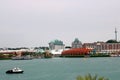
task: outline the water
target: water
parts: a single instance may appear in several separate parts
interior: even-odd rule
[[[76,80],[76,77],[79,75],[85,75],[89,73],[91,73],[93,75],[97,74],[99,76],[103,76],[110,79],[111,80],[119,80],[120,78],[120,57],[112,58],[114,57],[111,57],[107,58],[58,58],[46,59],[42,59],[24,60],[0,60],[0,80]],[[8,74],[4,73],[9,69],[13,68],[15,67],[19,67],[23,69],[24,71],[24,73],[22,74]]]

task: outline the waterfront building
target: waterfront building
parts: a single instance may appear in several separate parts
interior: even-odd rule
[[[55,56],[60,56],[62,52],[65,48],[65,44],[64,46],[63,41],[59,40],[54,40],[53,42],[52,40],[49,44],[50,52]]]
[[[28,49],[22,49],[18,50],[0,50],[0,55],[3,55],[1,56],[0,57],[0,58],[4,57],[2,58],[6,57],[8,58],[15,57],[20,57],[30,55],[34,53],[35,51]]]
[[[62,55],[61,54],[63,50],[64,49],[60,49],[56,50],[51,50],[50,52],[52,53],[54,57],[58,57]]]
[[[59,40],[53,40],[55,41],[51,41],[49,44],[50,51],[51,50],[53,50],[64,49],[65,45],[64,46],[63,41]]]
[[[72,48],[82,48],[82,45],[81,40],[80,42],[78,38],[74,38],[76,39],[72,42]]]
[[[86,48],[94,49],[96,53],[102,53],[115,54],[120,54],[120,43],[113,43],[99,42],[95,42],[93,43],[85,43],[84,42],[83,47]]]

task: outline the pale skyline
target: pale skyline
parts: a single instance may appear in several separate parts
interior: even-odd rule
[[[0,47],[25,47],[44,46],[48,46],[48,43],[53,40],[58,39],[58,40],[62,40],[66,46],[69,46],[75,38],[78,38],[82,43],[89,42],[102,41],[106,41],[109,39],[115,39],[115,28],[117,28],[118,34],[117,32],[118,37],[118,41],[120,41],[120,13],[120,4],[119,6],[120,1],[118,0],[0,0]]]

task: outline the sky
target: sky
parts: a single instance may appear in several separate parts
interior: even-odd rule
[[[48,43],[56,39],[63,41],[63,42],[66,46],[70,46],[76,37],[77,38],[83,43],[89,43],[99,41],[104,41],[104,42],[110,39],[115,39],[115,28],[117,28],[118,33],[118,40],[120,40],[120,0],[0,0],[0,47],[29,47],[44,46],[48,46]]]

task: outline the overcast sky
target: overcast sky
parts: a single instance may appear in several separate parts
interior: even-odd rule
[[[48,43],[56,39],[62,40],[66,46],[71,44],[72,40],[73,42],[75,38],[78,38],[82,43],[89,42],[102,41],[106,41],[109,39],[114,39],[115,37],[114,31],[115,27],[117,28],[118,32],[118,40],[120,40],[120,0],[0,0],[0,47],[25,47],[44,46],[48,46]]]

